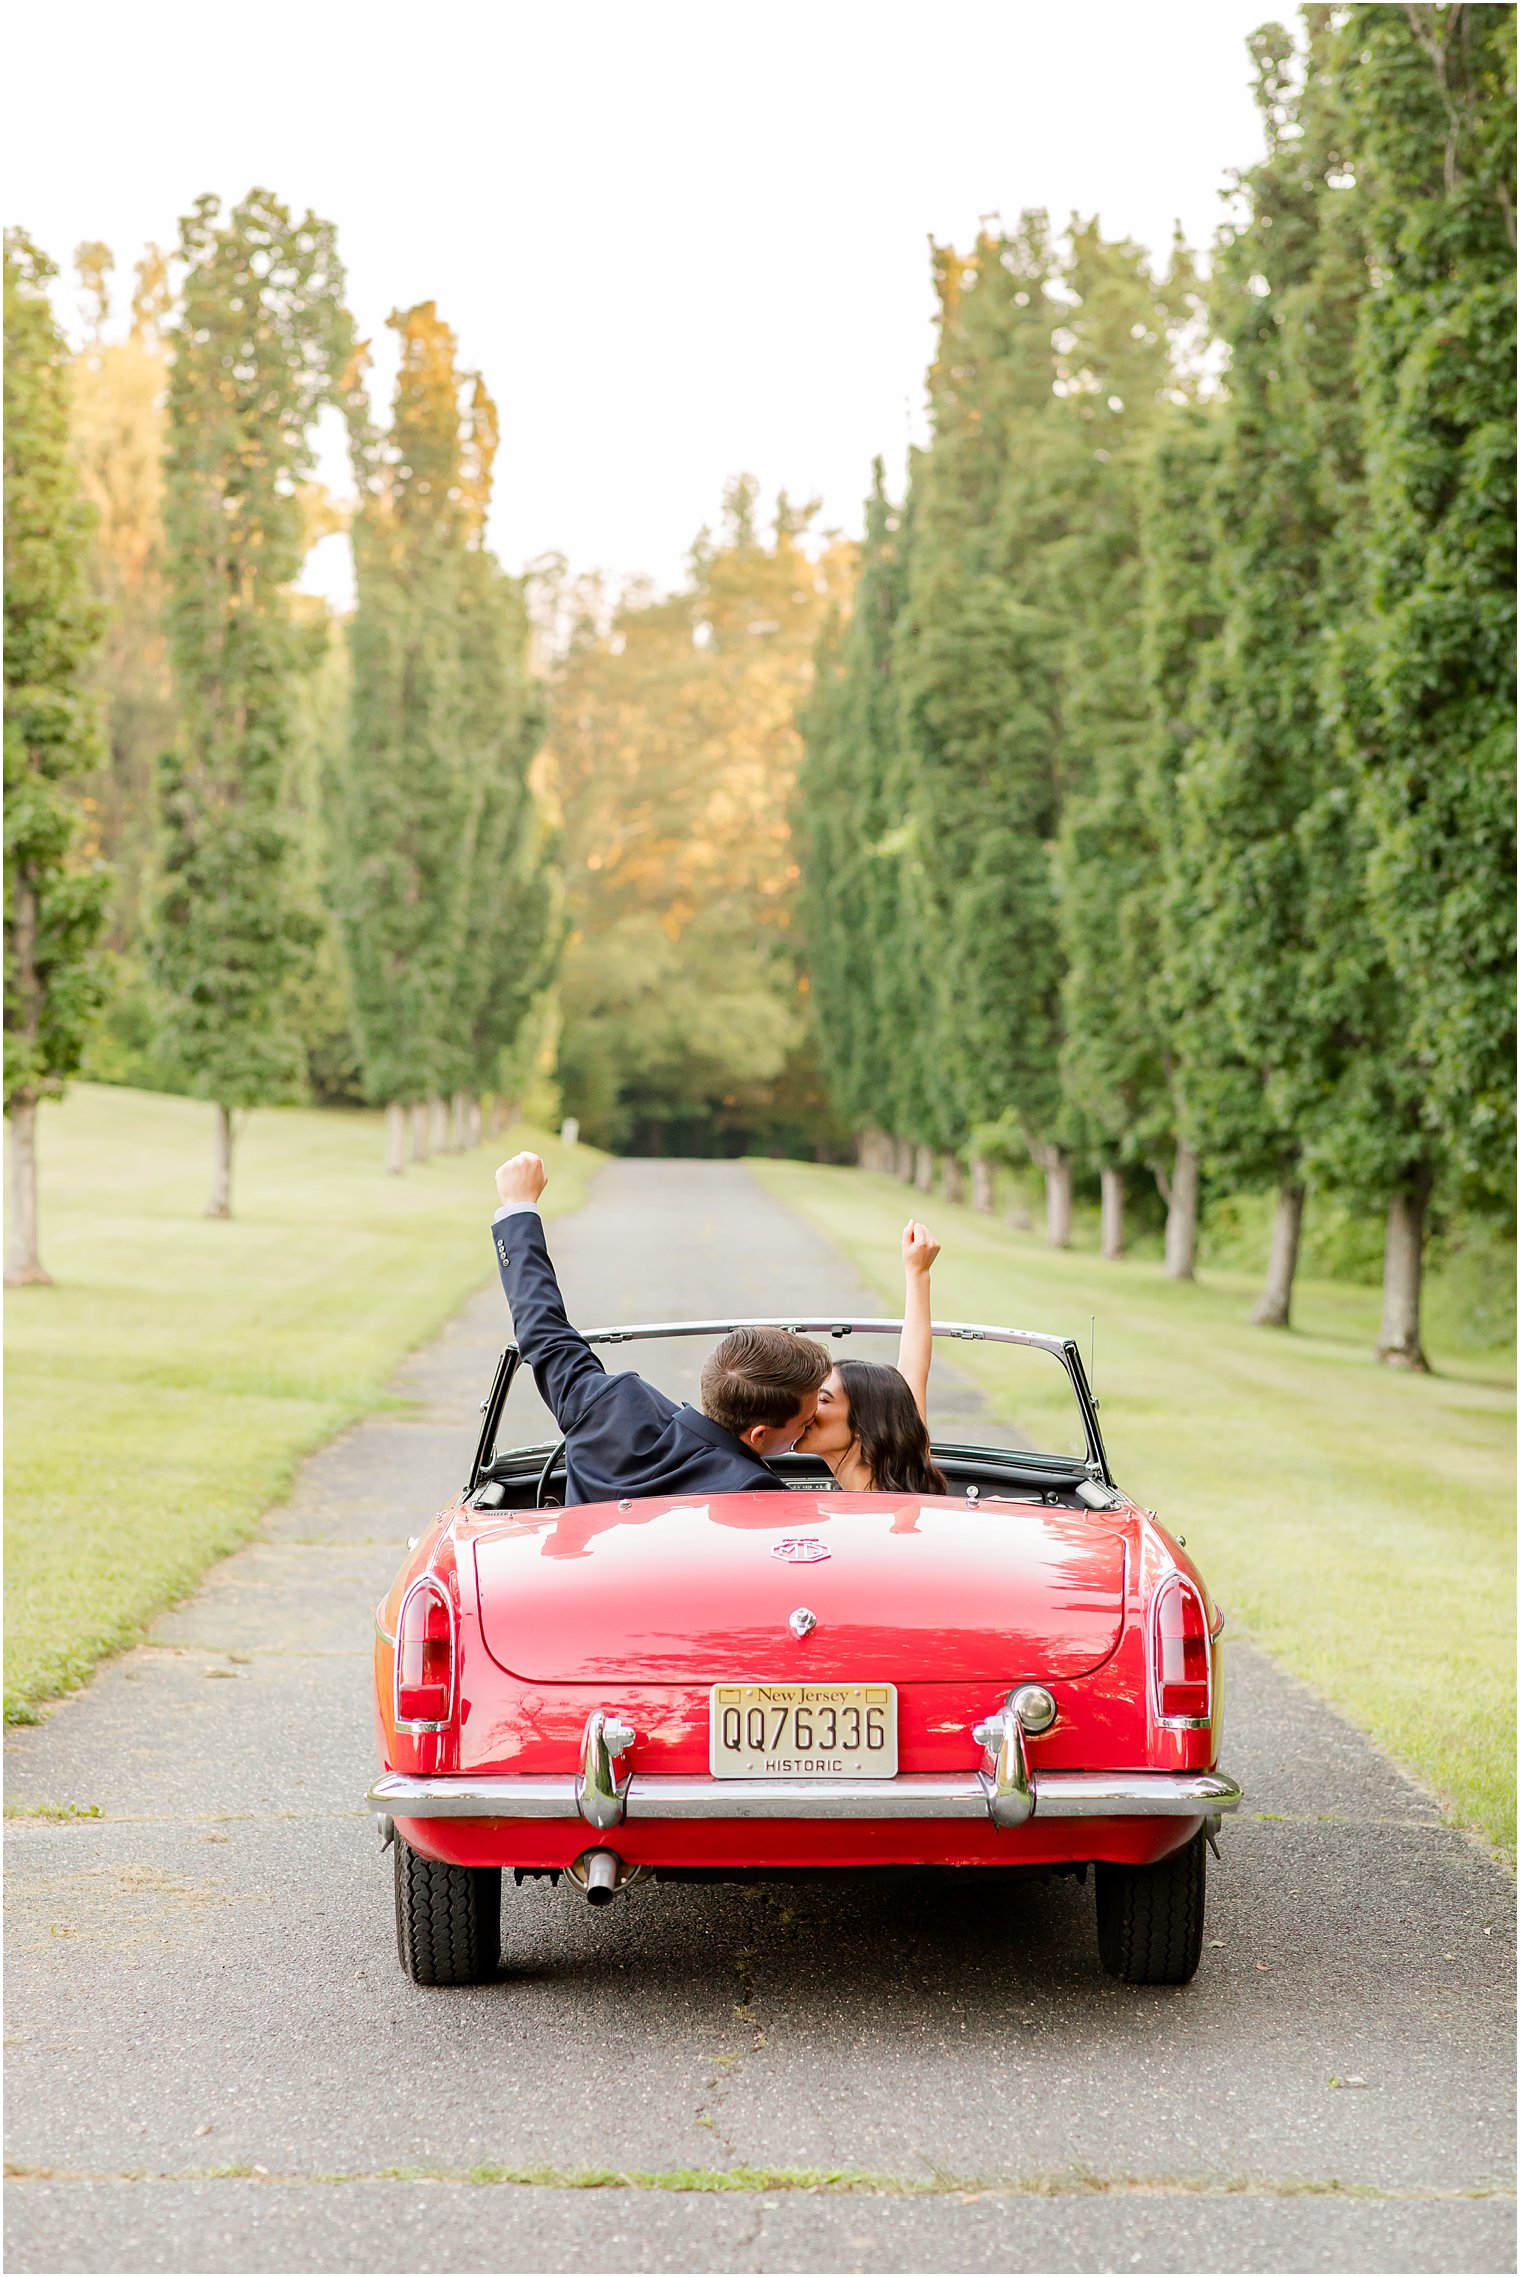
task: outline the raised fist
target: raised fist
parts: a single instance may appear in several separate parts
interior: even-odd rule
[[[941,1245],[933,1239],[926,1226],[919,1221],[909,1221],[902,1234],[901,1252],[905,1272],[909,1275],[927,1275],[940,1253]]]
[[[504,1204],[536,1204],[547,1182],[547,1175],[543,1162],[535,1153],[523,1152],[501,1165],[494,1174],[499,1200]]]

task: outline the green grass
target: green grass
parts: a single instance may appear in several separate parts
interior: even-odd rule
[[[1429,1378],[1373,1366],[1378,1290],[1309,1279],[1298,1286],[1292,1334],[1249,1326],[1256,1276],[1213,1267],[1194,1285],[1171,1284],[1153,1261],[1104,1264],[1091,1249],[1052,1253],[1036,1237],[936,1199],[926,1214],[946,1246],[934,1273],[936,1314],[1075,1334],[1087,1351],[1090,1315],[1097,1314],[1097,1375],[1105,1437],[1116,1478],[1187,1541],[1233,1621],[1433,1789],[1452,1816],[1514,1856],[1513,1356],[1505,1349],[1438,1345]],[[898,1234],[909,1207],[927,1208],[894,1180],[838,1169],[755,1160],[750,1167],[778,1196],[833,1236],[865,1278],[896,1304],[899,1293]],[[961,1346],[954,1361],[998,1394],[998,1354]]]
[[[248,1539],[307,1453],[379,1403],[396,1364],[489,1278],[493,1150],[441,1157],[387,1179],[378,1116],[290,1109],[254,1113],[237,1145],[232,1222],[202,1216],[210,1176],[211,1110],[184,1098],[83,1084],[39,1115],[41,1253],[56,1286],[8,1292],[6,1307],[6,1719],[30,1721],[39,1702],[82,1680],[102,1656],[131,1644],[154,1615],[191,1588],[209,1563]],[[546,1206],[575,1208],[601,1155],[531,1135],[554,1174]]]

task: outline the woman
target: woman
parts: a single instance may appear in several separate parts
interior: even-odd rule
[[[911,1220],[901,1237],[905,1280],[904,1319],[896,1367],[852,1359],[838,1362],[820,1390],[814,1419],[798,1443],[798,1451],[820,1456],[844,1490],[942,1494],[948,1491],[945,1479],[933,1461],[926,1424],[927,1383],[931,1357],[930,1270],[941,1249],[923,1224]]]

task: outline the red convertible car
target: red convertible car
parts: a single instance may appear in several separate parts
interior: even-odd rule
[[[1197,1970],[1203,1938],[1206,1851],[1241,1790],[1220,1771],[1222,1616],[1180,1542],[1113,1485],[1079,1348],[1069,1339],[990,1327],[936,1323],[936,1338],[1002,1347],[1026,1372],[1010,1399],[1018,1430],[975,1424],[978,1443],[933,1439],[948,1494],[843,1493],[816,1457],[777,1458],[778,1491],[563,1507],[563,1442],[509,1445],[502,1416],[521,1358],[509,1345],[498,1364],[468,1485],[420,1536],[376,1614],[375,1709],[383,1771],[368,1795],[393,1852],[402,1967],[423,1985],[480,1983],[499,1967],[502,1874],[566,1876],[596,1905],[644,1878],[746,1881],[901,1868],[1003,1877],[1092,1874],[1102,1966],[1129,1983],[1182,1984]],[[734,1322],[604,1329],[595,1345],[721,1337]],[[896,1321],[798,1320],[771,1324],[834,1339],[897,1336]]]

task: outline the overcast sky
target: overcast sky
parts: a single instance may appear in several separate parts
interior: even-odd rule
[[[378,336],[390,309],[432,297],[500,401],[503,431],[492,539],[509,568],[556,549],[576,567],[677,582],[690,541],[736,470],[823,503],[826,523],[854,531],[874,452],[899,471],[909,435],[920,436],[932,316],[926,240],[970,242],[981,216],[1042,204],[1061,222],[1075,209],[1163,251],[1177,220],[1194,244],[1209,243],[1230,172],[1260,156],[1245,35],[1282,8],[1223,0],[410,0],[36,0],[10,9],[5,212],[63,264],[81,238],[104,237],[127,273],[145,241],[172,242],[178,216],[206,189],[233,201],[255,182],[336,222],[360,327]],[[340,595],[341,566],[329,558],[318,579]]]

